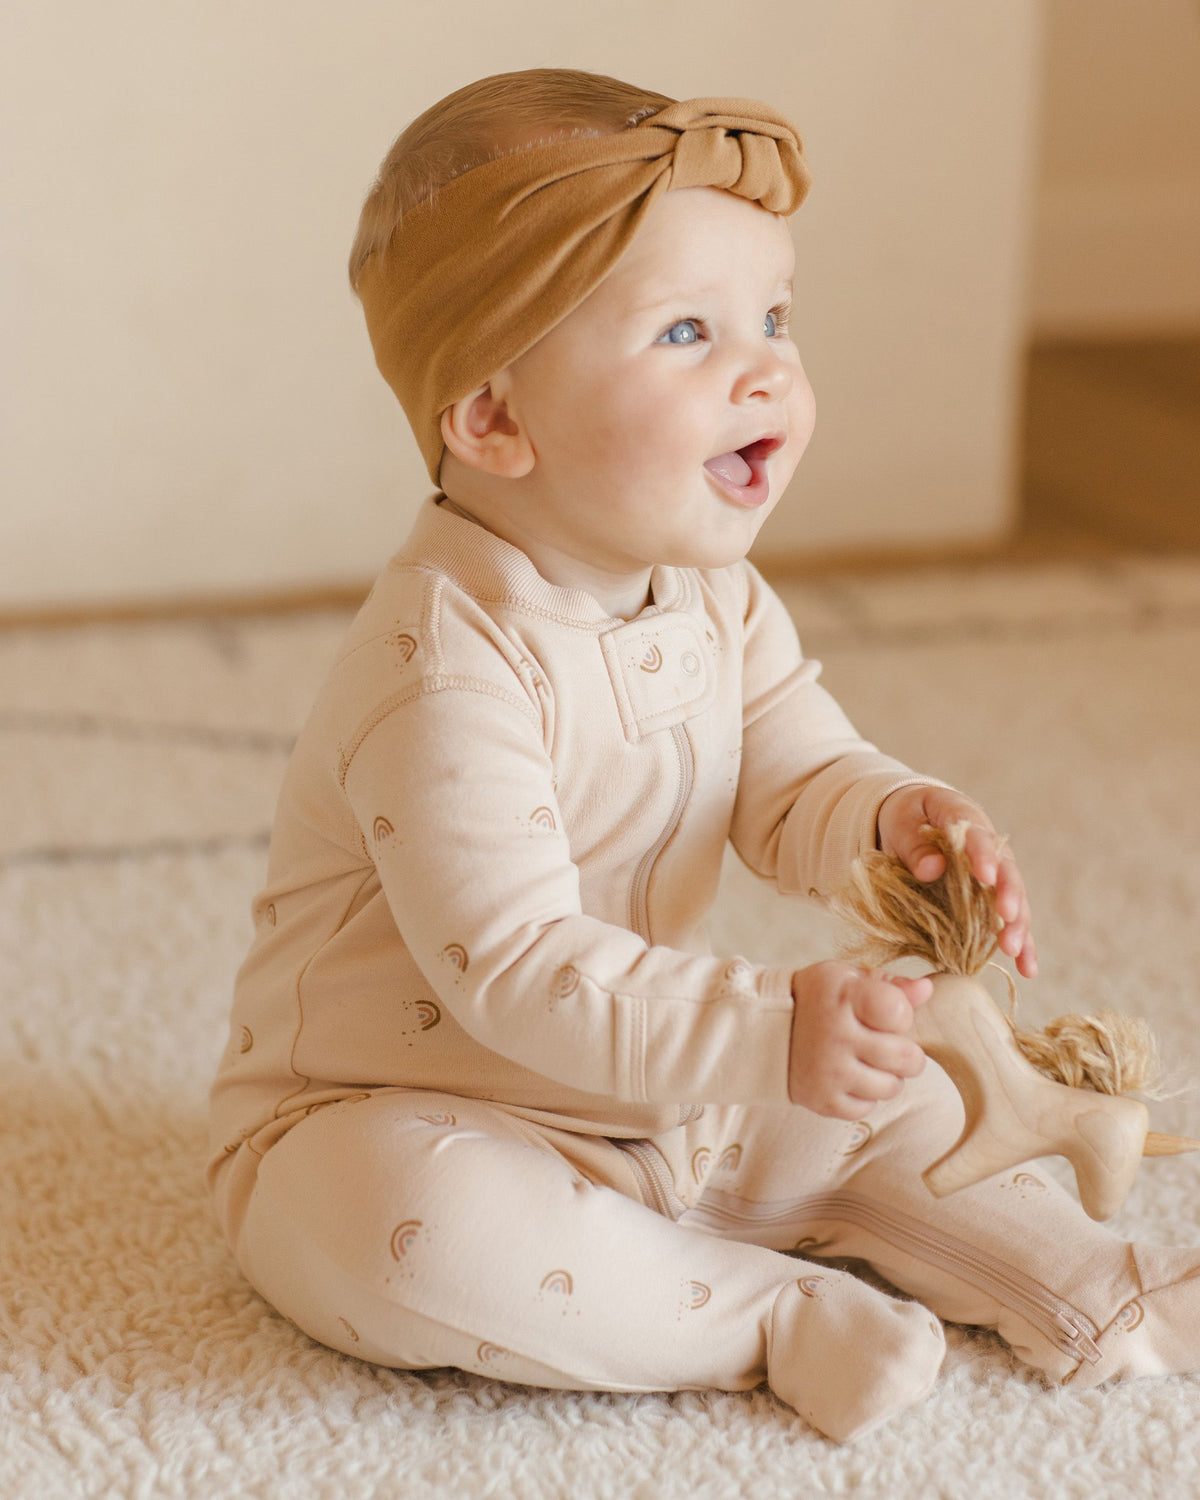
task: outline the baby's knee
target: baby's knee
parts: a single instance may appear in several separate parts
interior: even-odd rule
[[[504,1197],[504,1183],[543,1156],[524,1141],[517,1122],[482,1118],[487,1107],[452,1096],[393,1092],[366,1096],[317,1109],[274,1144],[261,1161],[251,1199],[261,1219],[266,1203],[278,1222],[362,1279],[402,1279],[419,1245],[441,1224],[486,1221],[485,1200]]]

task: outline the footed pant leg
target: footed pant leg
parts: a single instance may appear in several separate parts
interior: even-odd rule
[[[316,1340],[374,1362],[407,1369],[446,1366],[539,1386],[609,1390],[750,1389],[764,1379],[820,1431],[840,1442],[925,1396],[945,1355],[942,1329],[927,1311],[833,1269],[803,1278],[805,1267],[773,1250],[687,1229],[638,1200],[637,1176],[612,1143],[545,1130],[481,1102],[440,1094],[399,1092],[331,1106],[312,1113],[270,1148],[261,1162],[235,1250],[245,1275],[267,1300]],[[845,1352],[835,1374],[827,1355],[833,1345]],[[572,1141],[580,1148],[574,1161],[562,1149]]]
[[[948,1320],[996,1329],[1020,1357],[1052,1378],[1086,1388],[1116,1376],[1200,1371],[1200,1249],[1157,1249],[1129,1243],[1086,1215],[1075,1199],[1033,1163],[938,1200],[924,1186],[920,1173],[957,1140],[964,1120],[960,1097],[941,1069],[931,1062],[896,1100],[880,1105],[857,1125],[827,1120],[796,1109],[747,1109],[729,1112],[722,1139],[707,1150],[712,1170],[695,1205],[680,1222],[780,1249],[798,1249],[809,1255],[863,1258],[893,1285],[909,1293]]]

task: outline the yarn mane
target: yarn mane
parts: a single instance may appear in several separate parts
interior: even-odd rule
[[[921,959],[937,973],[974,977],[993,959],[1004,924],[995,907],[995,890],[981,884],[971,872],[964,845],[970,824],[963,820],[944,830],[926,826],[921,835],[946,858],[945,872],[934,882],[920,882],[898,858],[876,851],[854,860],[849,883],[829,900],[832,910],[858,931],[842,954],[847,960],[875,968],[905,957]],[[1106,1009],[1095,1015],[1065,1014],[1036,1031],[1019,1028],[1011,1013],[1005,1016],[1021,1051],[1038,1070],[1056,1082],[1114,1095],[1135,1092],[1150,1097],[1162,1097],[1160,1068],[1154,1039],[1146,1021]],[[1010,1008],[1015,1005],[1015,991],[1010,980]]]

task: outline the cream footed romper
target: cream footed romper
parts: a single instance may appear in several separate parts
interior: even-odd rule
[[[1194,1370],[1200,1362],[1200,1252],[1133,1247],[1090,1219],[1034,1165],[936,1201],[919,1174],[958,1137],[962,1104],[936,1064],[858,1124],[827,1120],[787,1102],[791,971],[711,952],[705,931],[726,844],[784,892],[829,891],[874,839],[876,809],[891,789],[923,779],[863,742],[819,683],[782,606],[748,563],[717,571],[654,569],[651,606],[631,622],[610,620],[587,594],[548,585],[518,551],[431,498],[352,626],[289,762],[273,831],[267,883],[255,904],[256,938],[238,977],[229,1042],[213,1089],[211,1183],[220,1219],[244,1275],[273,1306],[322,1343],[380,1364],[412,1369],[448,1366],[541,1386],[613,1390],[748,1389],[763,1382],[825,1435],[844,1441],[920,1399],[934,1382],[945,1350],[939,1318],[995,1328],[1025,1362],[1079,1387],[1124,1375]],[[892,1297],[821,1258],[863,1258],[906,1297]]]

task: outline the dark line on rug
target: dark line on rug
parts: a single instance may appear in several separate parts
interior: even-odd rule
[[[28,865],[65,865],[75,863],[111,863],[129,860],[140,860],[166,856],[174,857],[207,856],[238,849],[266,849],[270,839],[269,831],[263,830],[252,834],[216,837],[208,839],[158,839],[136,844],[100,846],[43,846],[0,855],[0,869]]]
[[[295,735],[266,731],[228,729],[201,725],[148,723],[111,716],[85,713],[0,711],[0,731],[15,733],[26,732],[80,736],[107,736],[132,740],[184,743],[219,749],[260,751],[271,753],[290,753],[294,746]]]

